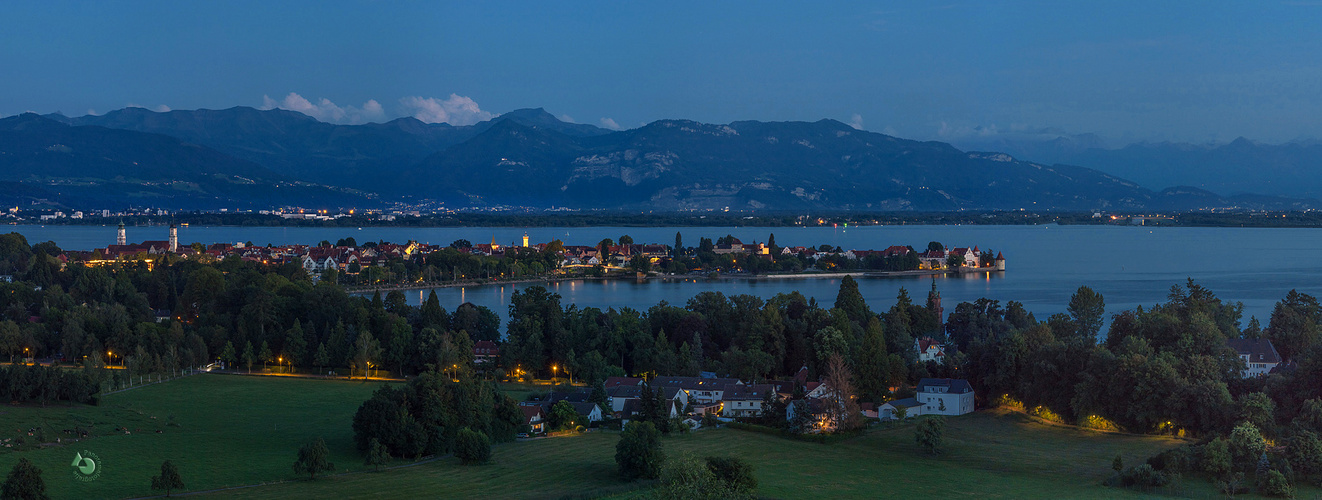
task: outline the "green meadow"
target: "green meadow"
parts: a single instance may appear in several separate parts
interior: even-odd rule
[[[648,485],[622,483],[616,476],[613,457],[617,434],[607,431],[497,445],[492,464],[467,468],[451,457],[378,472],[367,471],[352,444],[351,419],[358,406],[380,383],[203,374],[107,396],[100,406],[0,407],[0,439],[24,437],[29,443],[16,448],[0,448],[0,470],[7,471],[22,456],[38,464],[52,498],[122,498],[154,495],[149,483],[163,460],[172,460],[180,469],[189,492],[216,490],[206,495],[219,498],[374,498],[493,498],[630,497]],[[667,454],[734,455],[753,463],[763,496],[777,498],[897,497],[952,498],[1138,498],[1144,494],[1101,486],[1116,454],[1132,465],[1181,441],[1166,437],[1099,433],[1043,423],[1018,413],[994,411],[948,419],[945,454],[933,457],[916,450],[911,426],[872,430],[858,437],[827,444],[809,443],[738,430],[714,429],[664,439]],[[326,439],[337,472],[309,482],[294,475],[291,466],[299,447],[315,437]],[[76,452],[91,451],[103,460],[102,476],[87,484],[74,479],[71,464]],[[1216,497],[1210,485],[1198,478],[1186,478],[1173,494],[1198,498]],[[90,427],[92,437],[75,442],[62,430]],[[1298,497],[1314,498],[1319,491],[1305,488]],[[44,436],[26,436],[36,426]],[[509,387],[523,393],[532,387]]]

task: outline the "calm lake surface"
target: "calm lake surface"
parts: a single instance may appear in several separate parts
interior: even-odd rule
[[[1108,313],[1164,302],[1170,287],[1191,277],[1214,291],[1223,300],[1244,302],[1246,320],[1255,315],[1265,324],[1274,304],[1292,288],[1322,297],[1322,265],[1311,258],[1322,245],[1322,229],[1125,227],[1040,225],[1036,226],[872,226],[841,228],[682,227],[646,228],[595,227],[587,228],[526,228],[533,243],[559,238],[571,245],[594,245],[602,239],[630,235],[635,241],[673,244],[676,232],[681,232],[686,246],[696,246],[699,237],[716,238],[730,233],[745,242],[764,241],[774,232],[777,245],[790,246],[830,244],[848,249],[879,249],[898,244],[923,249],[929,241],[940,241],[949,246],[975,246],[1005,253],[1008,272],[935,279],[949,313],[957,302],[986,297],[1003,301],[1018,300],[1040,319],[1064,310],[1075,288],[1086,284],[1105,296]],[[726,279],[714,281],[568,281],[550,285],[567,302],[584,307],[627,307],[643,310],[663,300],[680,306],[703,290],[768,297],[793,289],[830,305],[840,284],[835,279]],[[372,241],[448,243],[456,239],[507,244],[522,238],[525,228],[377,228],[211,227],[180,227],[180,242],[252,242],[256,244],[310,244],[353,236],[358,242]],[[88,250],[114,243],[114,226],[18,226],[0,229],[23,233],[31,243],[50,240],[67,249]],[[925,300],[932,278],[861,278],[860,289],[874,311],[889,308],[901,287],[905,287],[917,303]],[[436,289],[439,298],[448,311],[467,300],[507,315],[509,294],[529,284]],[[166,240],[166,227],[129,227],[128,241]],[[420,304],[428,290],[406,291],[410,303]]]

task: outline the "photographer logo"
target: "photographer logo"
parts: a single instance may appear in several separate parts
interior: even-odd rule
[[[84,449],[83,451],[76,453],[72,463],[74,479],[84,482],[89,482],[93,481],[99,477],[102,471],[102,466],[101,459],[94,453]]]

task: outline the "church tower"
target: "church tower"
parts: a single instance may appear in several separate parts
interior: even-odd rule
[[[522,238],[522,247],[526,247],[525,248],[529,247],[529,237],[526,231]]]
[[[928,309],[936,315],[938,326],[941,330],[944,330],[944,310],[942,306],[940,293],[937,291],[936,286],[935,275],[932,281],[932,287],[929,293],[927,305]]]
[[[173,253],[177,253],[178,247],[178,239],[177,226],[172,222],[169,227],[169,252]]]
[[[121,221],[118,226],[117,237],[117,245],[126,245],[126,231],[124,223]]]

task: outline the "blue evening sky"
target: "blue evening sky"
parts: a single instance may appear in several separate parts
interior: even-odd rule
[[[1240,136],[1274,142],[1322,135],[1322,2],[762,2],[475,2],[313,1],[210,2],[176,1],[11,1],[0,4],[0,116],[24,112],[100,113],[130,105],[159,109],[225,108],[238,105],[300,109],[328,121],[355,123],[412,115],[430,121],[466,123],[521,107],[539,107],[578,122],[629,128],[664,117],[706,121],[835,119],[910,138],[952,140],[962,137],[1053,129],[1125,140],[1225,141]]]

